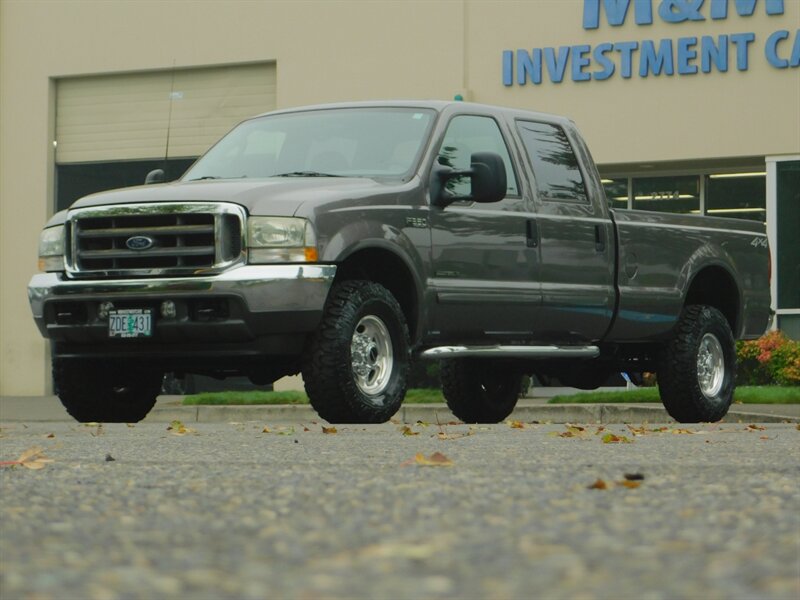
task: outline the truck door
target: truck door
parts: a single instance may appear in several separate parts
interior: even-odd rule
[[[456,169],[469,169],[471,156],[475,152],[487,151],[499,154],[504,160],[508,185],[506,198],[498,202],[485,204],[462,201],[451,204],[445,208],[431,207],[430,218],[432,242],[432,277],[428,285],[434,296],[432,319],[434,330],[443,340],[456,338],[462,342],[472,340],[528,337],[533,330],[536,309],[540,302],[537,249],[529,244],[527,233],[528,204],[500,126],[492,116],[472,115],[457,115],[450,120],[435,160]],[[448,180],[448,190],[458,195],[467,195],[471,191],[468,177]]]
[[[567,132],[561,125],[517,119],[516,128],[524,147],[534,179],[536,222],[539,235],[540,257],[539,275],[541,284],[542,306],[537,319],[537,336],[544,340],[577,342],[596,340],[603,336],[613,315],[615,297],[613,264],[614,252],[613,225],[603,204],[605,200],[598,185],[591,185],[589,178],[592,174],[581,166]]]

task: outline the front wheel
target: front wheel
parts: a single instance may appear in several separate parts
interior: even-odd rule
[[[674,336],[663,352],[658,371],[658,384],[662,401],[668,413],[679,422],[716,422],[726,415],[732,401],[735,388],[735,376],[736,356],[734,338],[727,320],[716,308],[703,305],[693,305],[685,308],[676,327]]]
[[[410,359],[409,336],[403,311],[393,295],[381,285],[366,281],[347,281],[331,289],[322,322],[310,345],[303,367],[305,386],[311,404],[321,417],[332,423],[380,423],[388,421],[399,409],[405,396]]]
[[[156,370],[113,361],[65,360],[53,359],[53,373],[57,394],[69,414],[79,422],[137,422],[143,419],[153,407],[161,389],[163,373]]]
[[[455,416],[467,423],[499,423],[511,414],[517,403],[521,388],[522,375],[519,370],[510,365],[494,360],[486,359],[460,358],[443,360],[441,366],[442,391],[448,406]]]

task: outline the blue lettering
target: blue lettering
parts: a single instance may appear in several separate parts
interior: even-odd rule
[[[697,58],[697,52],[695,48],[698,39],[694,37],[686,37],[677,39],[677,58],[678,66],[677,70],[680,75],[697,73],[698,69],[696,65],[689,63]]]
[[[502,81],[504,86],[511,86],[513,83],[513,78],[512,74],[513,68],[513,53],[509,50],[504,50],[502,53]]]
[[[770,35],[765,45],[765,54],[768,61],[774,68],[787,68],[789,65],[789,61],[785,59],[780,58],[777,53],[777,46],[780,41],[789,38],[789,32],[785,30],[779,30]]]
[[[753,42],[755,38],[755,34],[751,32],[749,33],[745,33],[731,34],[730,39],[732,43],[736,46],[737,52],[737,70],[742,71],[748,70],[749,52],[749,44]]]
[[[663,21],[670,23],[677,23],[689,20],[696,21],[706,20],[699,12],[704,0],[662,0],[658,12]]]
[[[620,68],[622,78],[631,78],[632,72],[631,66],[632,60],[632,52],[638,48],[638,42],[619,42],[614,45],[614,49],[620,53],[621,57]]]
[[[796,30],[795,35],[795,40],[793,48],[792,54],[789,61],[791,67],[800,67],[800,30]]]
[[[523,49],[517,49],[517,83],[520,85],[526,85],[529,76],[532,84],[540,84],[542,80],[542,50],[539,48],[535,48],[529,53]]]
[[[653,40],[643,40],[641,47],[641,51],[639,75],[644,78],[648,76],[648,72],[652,72],[656,76],[663,74],[670,76],[674,74],[672,44],[672,40],[668,39],[664,39],[660,42],[658,51],[656,51]]]
[[[710,14],[711,18],[716,20],[723,19],[727,19],[729,0],[711,0],[711,5]],[[751,16],[755,10],[756,0],[735,0],[735,4],[736,10],[739,16]],[[766,0],[766,6],[765,10],[767,15],[780,15],[784,14],[784,0]]]
[[[570,46],[562,46],[558,48],[558,54],[556,57],[556,49],[552,47],[544,48],[544,54],[548,72],[553,83],[561,83],[563,79],[569,58]]]
[[[607,57],[606,53],[613,50],[613,44],[609,43],[601,43],[596,46],[593,53],[594,61],[602,67],[602,71],[595,71],[592,77],[596,80],[605,80],[611,77],[615,70],[615,66],[612,60]]]
[[[728,68],[728,35],[720,35],[716,46],[714,40],[711,36],[703,36],[701,39],[701,69],[703,73],[709,73],[711,70],[711,63],[713,62],[717,70],[721,72],[727,72]]]
[[[572,47],[572,80],[577,82],[580,81],[587,81],[591,79],[591,75],[583,70],[590,64],[590,59],[587,55],[591,52],[591,47],[588,45],[577,45]]]
[[[624,24],[630,4],[630,0],[603,0],[603,5],[605,10],[608,23],[612,26],[620,26]],[[601,0],[584,0],[583,23],[584,29],[596,29],[599,27]],[[634,4],[635,20],[637,25],[649,25],[653,23],[652,10],[652,0],[634,0]]]

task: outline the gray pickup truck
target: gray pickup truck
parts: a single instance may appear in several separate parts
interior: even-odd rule
[[[52,341],[54,381],[67,412],[80,421],[139,421],[152,409],[165,372],[247,377],[260,385],[301,371],[310,401],[320,416],[331,422],[385,422],[398,410],[405,394],[411,360],[440,360],[443,392],[451,411],[466,422],[499,422],[513,412],[524,373],[556,378],[569,387],[596,388],[614,372],[656,372],[662,400],[669,413],[680,422],[715,421],[725,416],[734,394],[735,339],[762,335],[770,319],[770,256],[763,223],[609,208],[594,162],[573,123],[563,117],[467,103],[407,101],[330,105],[278,111],[243,121],[199,159],[179,181],[100,193],[82,199],[50,220],[39,239],[40,271],[28,285],[33,315],[41,333]]]

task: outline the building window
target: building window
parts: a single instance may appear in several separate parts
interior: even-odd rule
[[[784,161],[777,163],[776,173],[777,203],[777,248],[773,248],[773,254],[777,259],[777,309],[800,309],[800,237],[798,233],[800,229],[800,161]],[[800,335],[800,324],[796,320],[793,327],[794,336]]]
[[[745,173],[727,173],[711,174],[706,177],[706,213],[711,216],[746,219],[764,222],[766,218],[766,172],[747,172]]]
[[[628,190],[629,182],[628,178],[605,179],[605,178],[601,180],[608,202],[610,208],[621,209],[628,209]]]
[[[680,176],[637,178],[633,178],[633,209],[686,214],[700,212],[700,176]]]

